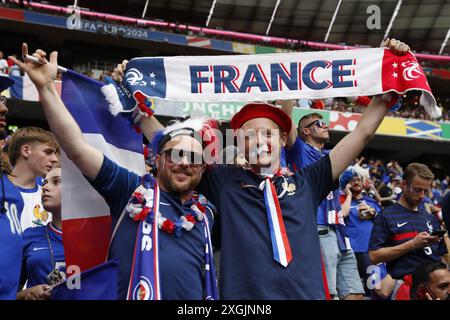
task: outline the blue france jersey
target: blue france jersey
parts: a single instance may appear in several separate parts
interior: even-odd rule
[[[367,205],[375,209],[377,215],[381,210],[381,208],[376,201],[372,198],[366,195],[364,195],[362,199],[352,199],[351,204],[349,216],[345,218],[346,228],[345,226],[346,233],[350,240],[351,246],[354,252],[359,253],[364,253],[368,251],[368,248],[373,225],[373,220],[364,220],[359,218],[358,206],[359,206],[361,202],[365,201]]]
[[[419,232],[430,232],[441,228],[438,220],[435,216],[420,210],[415,212],[408,209],[397,203],[386,208],[375,218],[369,245],[369,250],[375,250],[386,247],[391,247],[399,245],[414,238]],[[386,263],[387,269],[393,278],[399,279],[408,274],[413,273],[418,266],[427,261],[440,261],[440,257],[447,252],[443,239],[439,242],[427,247],[414,250]]]
[[[4,200],[7,213],[0,212],[0,300],[9,299],[15,299],[18,290],[21,270],[22,258],[22,251],[23,241],[20,223],[20,217],[24,204],[20,193],[16,186],[9,180],[6,174],[3,174],[3,179],[5,199],[1,198],[4,190],[0,190],[0,201]]]
[[[196,223],[190,232],[184,230],[181,237],[159,231],[159,262],[162,299],[175,300],[185,299],[190,300],[200,300],[204,298],[204,279],[203,275],[205,243],[204,229],[200,223]],[[104,197],[110,208],[114,228],[129,199],[141,182],[141,177],[118,165],[105,156],[102,166],[97,176],[91,183],[96,190]],[[125,300],[127,292],[130,276],[137,230],[139,224],[126,215],[122,221],[111,244],[109,258],[119,260],[119,297]],[[180,216],[190,213],[191,201],[182,204],[179,197],[160,190],[160,211],[163,216],[174,221],[179,220]],[[209,204],[206,213],[212,229],[213,221],[213,206]]]
[[[66,269],[64,251],[62,237],[62,231],[58,229],[50,223],[46,226],[28,228],[23,234],[24,241],[23,256],[23,262],[24,274],[22,277],[27,279],[27,287],[29,288],[41,284],[47,284],[46,276],[55,268],[65,273]],[[53,250],[54,261],[54,265],[52,265],[51,252]],[[50,247],[48,241],[47,234],[50,240]]]
[[[305,142],[299,137],[297,137],[293,145],[289,148],[285,148],[286,154],[286,160],[291,170],[295,171],[313,163],[319,160],[329,153],[329,150],[320,150]]]
[[[323,284],[321,254],[315,214],[319,204],[333,188],[330,158],[326,157],[290,176],[276,177],[273,182],[278,195],[285,193],[278,198],[293,257],[287,269],[274,260],[264,197],[264,192],[259,189],[262,178],[252,172],[235,166],[217,165],[205,170],[198,190],[207,196],[216,206],[220,215],[221,237],[221,272],[220,287],[222,299],[324,299],[325,295]]]
[[[292,171],[295,171],[311,164],[321,159],[330,152],[327,149],[320,150],[305,142],[299,137],[297,137],[294,144],[291,148],[286,148],[286,160],[288,165]],[[337,190],[329,195],[329,199],[326,199],[321,203],[317,212],[317,224],[322,225],[328,225],[328,209],[341,210],[339,199],[339,191]]]

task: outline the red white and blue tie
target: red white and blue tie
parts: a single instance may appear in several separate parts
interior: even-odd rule
[[[287,267],[292,259],[292,253],[284,223],[280,206],[278,199],[276,190],[270,178],[266,178],[261,186],[264,190],[264,196],[271,240],[274,260],[281,264],[282,266]]]

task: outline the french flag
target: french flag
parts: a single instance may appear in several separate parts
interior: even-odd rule
[[[100,90],[105,84],[69,70],[63,74],[62,99],[79,126],[87,143],[98,149],[111,159],[120,165],[141,175],[145,174],[145,166],[143,152],[143,137],[134,130],[125,118],[112,116],[109,110],[109,106]],[[63,241],[67,266],[76,265],[83,271],[105,262],[107,256],[111,234],[111,220],[109,207],[97,191],[91,186],[87,180],[63,151],[61,155],[62,178],[64,182],[62,186],[62,199]]]
[[[18,76],[8,75],[15,81],[14,85],[9,88],[9,93],[10,97],[16,99],[20,100],[33,101],[39,101],[40,99],[39,94],[35,86],[26,72],[24,76]],[[61,96],[61,81],[55,81],[55,85],[58,92]]]

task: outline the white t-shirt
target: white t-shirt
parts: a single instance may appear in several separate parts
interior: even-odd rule
[[[51,221],[51,213],[44,210],[42,205],[41,198],[42,188],[40,184],[36,183],[35,187],[31,189],[27,189],[19,187],[18,188],[21,193],[23,199],[24,205],[21,217],[21,223],[22,231],[24,231],[28,228],[32,227],[36,227],[45,225]]]

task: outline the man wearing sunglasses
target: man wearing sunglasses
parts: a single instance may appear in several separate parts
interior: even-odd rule
[[[103,153],[86,142],[77,124],[59,96],[54,85],[56,76],[57,56],[56,52],[51,53],[49,64],[45,59],[46,53],[38,49],[34,55],[46,64],[15,61],[29,75],[39,92],[48,123],[67,155],[88,179],[94,187],[105,199],[109,206],[113,222],[114,234],[109,250],[109,258],[119,260],[119,298],[134,300],[149,299],[149,295],[158,295],[150,286],[154,284],[144,281],[153,270],[152,239],[148,239],[155,219],[158,227],[158,258],[159,266],[161,298],[171,300],[184,299],[188,300],[217,299],[217,294],[210,233],[213,223],[215,208],[201,195],[193,191],[200,181],[205,168],[202,157],[203,149],[203,141],[199,132],[203,126],[203,121],[188,120],[182,123],[176,123],[162,130],[159,124],[150,127],[158,131],[152,140],[157,171],[156,180],[147,175],[143,177],[120,166],[109,159]],[[25,43],[22,48],[24,55],[28,54],[28,48]]]
[[[411,274],[420,265],[428,261],[440,261],[442,256],[447,252],[443,239],[443,234],[434,232],[441,229],[438,217],[426,212],[419,206],[429,191],[434,175],[426,165],[418,163],[411,163],[405,169],[401,186],[403,192],[398,202],[386,208],[375,218],[369,245],[369,256],[373,264],[386,262],[388,272],[395,279],[401,279],[405,276]]]
[[[329,291],[332,297],[348,300],[358,300],[363,298],[364,291],[357,268],[357,261],[346,233],[344,219],[340,202],[340,192],[338,188],[328,194],[327,198],[320,204],[317,213],[317,221],[319,237]],[[307,167],[325,157],[331,151],[324,148],[326,143],[329,139],[329,129],[321,114],[313,111],[299,119],[297,131],[294,125],[287,138],[286,157],[288,165],[294,170]],[[282,110],[292,117],[294,101],[281,101]]]

